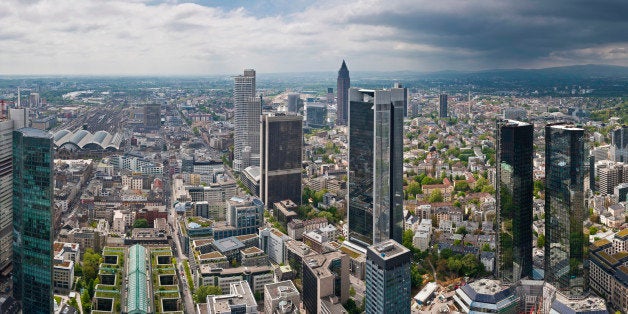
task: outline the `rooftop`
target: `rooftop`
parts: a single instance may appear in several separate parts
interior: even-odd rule
[[[410,251],[405,247],[393,240],[389,240],[370,246],[368,249],[378,254],[382,259],[387,260]]]
[[[287,281],[276,282],[278,283],[269,284],[265,285],[265,291],[267,291],[271,299],[272,300],[289,295],[294,294],[300,294],[296,288],[291,280],[285,280]]]

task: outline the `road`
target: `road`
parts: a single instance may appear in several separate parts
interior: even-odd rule
[[[169,224],[173,226],[172,235],[172,239],[175,243],[178,268],[178,272],[180,280],[180,291],[182,292],[185,309],[185,313],[196,313],[194,303],[192,297],[192,293],[189,289],[183,265],[183,261],[188,259],[183,252],[179,239],[178,228],[178,218],[173,205],[172,200],[169,207],[169,214],[168,216]],[[174,199],[172,196],[170,200]],[[172,192],[175,189],[171,189]]]

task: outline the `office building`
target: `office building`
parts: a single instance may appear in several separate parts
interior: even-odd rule
[[[289,93],[287,97],[288,102],[287,111],[293,113],[297,113],[299,108],[299,106],[300,94],[296,93]]]
[[[448,116],[448,95],[446,94],[440,94],[439,97],[439,117],[442,118],[447,118]]]
[[[30,127],[29,110],[26,108],[10,108],[9,111],[9,118],[13,121],[14,125],[13,126],[15,130],[25,127]]]
[[[583,231],[583,224],[587,218],[588,213],[584,205],[584,181],[585,173],[584,130],[573,125],[563,124],[553,124],[545,126],[546,147],[545,151],[546,155],[545,176],[546,183],[545,200],[545,280],[567,295],[582,295],[587,289],[585,266],[586,262],[585,247],[589,242]]]
[[[403,104],[404,110],[404,117],[408,117],[408,89],[404,87],[401,83],[397,82],[393,85],[394,87],[390,90],[394,93],[399,93],[403,95],[404,96],[397,96],[399,97],[403,97],[404,101],[404,106]]]
[[[348,112],[349,96],[350,80],[349,71],[344,60],[343,61],[341,67],[338,72],[337,85],[337,108],[336,125],[346,125],[348,120]]]
[[[237,235],[256,234],[263,221],[263,207],[264,205],[259,198],[253,197],[242,198],[234,196],[227,201],[226,221],[229,226],[236,229],[233,231],[233,235]],[[213,232],[216,239],[216,231]]]
[[[366,313],[410,313],[411,293],[410,265],[412,261],[412,252],[394,240],[388,240],[369,247],[368,246],[366,257],[366,273],[365,277],[366,281]]]
[[[612,148],[611,148],[613,160],[617,162],[628,162],[628,126],[623,126],[613,131],[612,132],[612,138],[611,140],[612,144]]]
[[[265,285],[264,290],[264,312],[270,314],[284,314],[299,313],[299,306],[301,302],[299,292],[294,285],[292,281],[288,280]]]
[[[53,172],[53,143],[51,135],[44,131],[31,128],[23,128],[13,132],[13,267],[13,291],[15,299],[22,303],[23,313],[51,313],[53,309]]]
[[[519,279],[532,276],[533,237],[532,232],[533,210],[533,125],[513,120],[502,120],[497,122],[497,170],[496,175],[499,185],[496,189],[497,202],[496,231],[500,233],[497,243],[497,264],[495,268],[496,277],[506,283],[516,283]]]
[[[286,115],[263,115],[261,118],[261,160],[260,195],[263,203],[267,206],[272,206],[273,203],[284,200],[289,199],[298,204],[301,204],[302,152],[303,135],[302,126],[303,120],[301,116],[294,115],[290,116]]]
[[[147,104],[144,104],[143,109],[143,118],[144,128],[147,130],[159,130],[161,126],[161,104],[157,103],[151,103]]]
[[[240,313],[253,314],[258,314],[256,299],[249,285],[246,281],[241,280],[230,283],[228,291],[224,291],[222,295],[208,295],[205,303],[198,304],[197,308],[199,313],[222,314]]]
[[[397,94],[387,90],[366,90],[350,88],[349,123],[349,173],[348,180],[349,186],[348,199],[349,241],[364,247],[389,239],[393,239],[400,243],[403,226],[402,204],[403,200],[402,180],[403,148],[403,98]]]
[[[338,252],[332,252],[330,253],[307,256],[303,258],[303,291],[308,291],[303,296],[303,303],[307,314],[326,313],[341,313],[344,309],[341,304],[343,304],[349,299],[349,259],[348,255]]]
[[[12,235],[13,228],[12,213],[13,209],[12,204],[12,144],[13,120],[0,121],[0,272],[2,272],[11,265],[12,255],[12,244],[13,240]]]
[[[256,90],[256,77],[255,70],[251,69],[245,69],[243,75],[234,77],[234,123],[235,127],[234,138],[234,156],[233,167],[235,171],[240,172],[250,165],[257,165],[259,161],[259,152],[260,146],[259,139],[259,117],[261,113],[261,103],[255,98]],[[247,153],[243,153],[248,146]]]
[[[333,104],[334,97],[334,93],[333,88],[327,88],[327,92],[326,99],[328,104]]]
[[[326,104],[322,103],[308,103],[306,109],[306,118],[307,126],[311,128],[321,128],[327,126],[327,109]]]
[[[498,280],[481,279],[471,283],[465,284],[456,290],[453,298],[456,304],[462,313],[499,313],[512,314],[519,313],[517,308],[520,301],[519,297],[515,294],[514,287],[501,284]]]

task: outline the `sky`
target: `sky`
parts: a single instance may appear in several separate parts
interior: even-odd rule
[[[449,70],[477,70],[501,68],[536,68],[580,64],[607,64],[628,66],[628,0],[616,0],[333,0],[210,0],[186,1],[127,0],[123,1],[89,0],[1,0],[0,5],[0,75],[194,75],[237,74],[245,68],[254,68],[260,73],[336,71],[344,58],[351,71],[408,71],[427,72]]]

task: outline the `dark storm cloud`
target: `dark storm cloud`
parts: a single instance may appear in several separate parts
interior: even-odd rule
[[[385,9],[376,13],[372,11],[357,14],[350,18],[349,23],[374,25],[386,25],[397,30],[401,39],[410,42],[417,42],[443,48],[451,54],[461,51],[491,63],[500,62],[504,65],[522,63],[561,54],[566,55],[568,51],[587,48],[596,48],[611,44],[627,45],[628,41],[628,0],[580,1],[563,0],[553,1],[509,1],[500,2],[480,1],[450,2],[451,6],[431,6],[430,2],[402,11],[396,10],[392,12]]]

